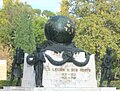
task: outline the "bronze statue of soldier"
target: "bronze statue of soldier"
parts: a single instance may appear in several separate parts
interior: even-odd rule
[[[37,45],[35,57],[36,63],[34,64],[35,76],[36,87],[43,87],[42,83],[42,79],[43,77],[42,78],[43,74],[43,65],[44,67],[43,62],[44,64],[45,60],[43,53],[41,51],[42,47],[39,45]]]
[[[25,63],[24,62],[24,51],[20,48],[16,48],[16,55],[15,53],[12,65],[12,69],[11,78],[9,84],[11,86],[15,77],[17,78],[16,86],[20,86],[21,84],[21,80],[23,72],[21,68],[21,64]]]
[[[113,49],[108,47],[106,50],[106,54],[103,59],[101,67],[101,76],[100,83],[100,87],[102,87],[102,84],[105,79],[107,80],[107,87],[110,87],[111,78],[112,74],[111,70],[112,68],[111,69],[112,65],[113,61],[114,61],[112,56],[111,55],[113,51]]]
[[[38,45],[37,44],[36,50],[37,51],[32,54],[27,56],[27,63],[31,65],[34,65],[35,75],[35,79],[36,87],[45,87],[42,85],[43,71],[44,65],[42,64],[46,61],[45,60],[43,53],[41,52],[42,46]],[[33,60],[30,60],[30,58],[33,58]]]

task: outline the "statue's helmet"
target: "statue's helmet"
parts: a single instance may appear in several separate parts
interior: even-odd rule
[[[75,28],[73,23],[72,20],[65,16],[53,16],[55,17],[51,17],[47,22],[45,26],[45,34],[47,39],[55,42],[62,43],[70,43],[74,37],[75,35]]]
[[[39,53],[40,51],[42,48],[43,47],[39,44],[37,44],[36,49]]]

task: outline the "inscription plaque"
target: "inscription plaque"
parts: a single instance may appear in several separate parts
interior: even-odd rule
[[[7,65],[6,60],[0,60],[0,80],[6,80],[7,78]]]
[[[91,55],[90,58],[89,62],[86,66],[82,67],[78,67],[76,66],[72,63],[67,63],[61,66],[56,66],[52,65],[46,58],[46,63],[44,65],[43,80],[44,87],[97,87],[97,84],[95,70],[95,64],[94,55]],[[86,58],[80,59],[82,58],[78,59],[84,61],[82,60]],[[49,54],[52,56],[54,55]],[[83,56],[81,57],[84,57],[84,53]],[[59,57],[58,59],[60,59]]]

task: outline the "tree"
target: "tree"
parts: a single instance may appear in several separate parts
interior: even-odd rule
[[[33,30],[35,37],[36,44],[40,44],[38,43],[43,44],[44,44],[45,40],[46,40],[44,32],[44,27],[47,20],[45,17],[40,17],[42,16],[37,17],[39,16],[34,16],[33,21]]]
[[[12,51],[11,41],[10,43],[11,38],[10,35],[11,31],[9,31],[10,26],[9,28],[10,23],[8,19],[9,19],[9,15],[8,12],[11,8],[13,4],[12,0],[3,0],[3,6],[0,10],[0,18],[1,16],[0,21],[0,59],[4,59],[7,60],[7,72],[10,72],[10,69],[12,61],[11,62],[12,57],[12,53],[13,49]]]
[[[42,12],[42,16],[43,16],[47,18],[51,18],[49,17],[55,16],[55,13],[52,12],[47,10],[45,10]]]
[[[33,9],[34,13],[39,16],[41,15],[41,10],[39,9]]]
[[[68,0],[62,0],[60,8],[60,14],[66,16],[70,15],[69,14],[69,4]]]
[[[16,46],[15,44],[16,38],[19,38],[16,36],[20,35],[18,33],[18,29],[20,29],[19,23],[21,26],[22,24],[20,23],[21,15],[22,17],[21,13],[22,15],[24,11],[25,12],[32,17],[31,18],[31,19],[28,25],[27,26],[29,25],[31,29],[32,23],[30,22],[33,22],[32,19],[33,16],[36,16],[36,11],[35,13],[31,6],[26,3],[25,4],[20,2],[18,1],[20,0],[3,0],[3,6],[0,10],[0,18],[1,16],[0,21],[0,58],[2,59],[6,59],[7,61],[8,67],[7,65],[8,69],[8,72],[10,72],[11,62],[12,64],[13,55],[15,47],[20,47],[22,46],[22,49],[24,46],[24,48],[25,52],[29,51],[30,48],[31,51],[32,49],[30,45],[28,45],[28,47],[29,49],[25,49],[26,48],[23,44],[23,47],[22,45],[19,45],[18,42]],[[33,32],[34,31],[30,32],[31,34],[32,35],[31,38],[33,36],[34,38]],[[31,44],[34,46],[35,46],[35,43]],[[25,33],[29,33],[28,32],[25,31]],[[33,40],[35,39],[33,38],[32,38]],[[35,49],[34,47],[33,50]],[[3,55],[4,53],[4,57]],[[25,41],[24,42],[25,44]]]
[[[76,28],[76,35],[74,39],[74,43],[75,42],[77,46],[86,51],[92,53],[96,54],[96,52],[98,57],[99,55],[100,60],[98,61],[96,59],[96,62],[98,62],[97,66],[99,68],[100,68],[101,60],[102,59],[104,54],[107,47],[110,47],[114,49],[116,54],[117,54],[117,60],[120,60],[120,20],[120,1],[118,0],[69,0],[69,7],[72,7],[70,8],[69,9],[69,16],[72,16],[72,18],[75,24]],[[64,7],[68,7],[66,4]]]
[[[19,25],[16,30],[16,36],[14,41],[14,45],[16,48],[19,47],[23,49],[26,53],[32,53],[35,49],[35,39],[34,34],[32,28],[31,16],[26,12],[22,12],[24,13],[21,13],[19,23]]]
[[[11,46],[10,43],[10,35],[11,31],[9,31],[10,26],[9,28],[10,23],[9,20],[9,16],[10,12],[9,11],[11,8],[13,4],[13,0],[3,0],[3,7],[0,11],[0,16],[1,18],[0,27],[1,25],[0,30],[0,36],[1,42],[6,44],[7,46]]]

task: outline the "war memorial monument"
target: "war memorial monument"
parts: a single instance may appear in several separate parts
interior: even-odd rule
[[[4,87],[4,90],[2,91],[116,91],[116,88],[114,87],[97,87],[96,72],[95,65],[95,61],[94,54],[92,54],[88,53],[81,49],[76,47],[72,40],[74,38],[75,34],[75,27],[71,19],[70,19],[65,16],[54,16],[48,20],[45,26],[45,33],[47,40],[44,46],[38,45],[37,44],[36,52],[29,54],[25,53],[24,60],[23,78],[22,79],[21,86],[10,86]]]

